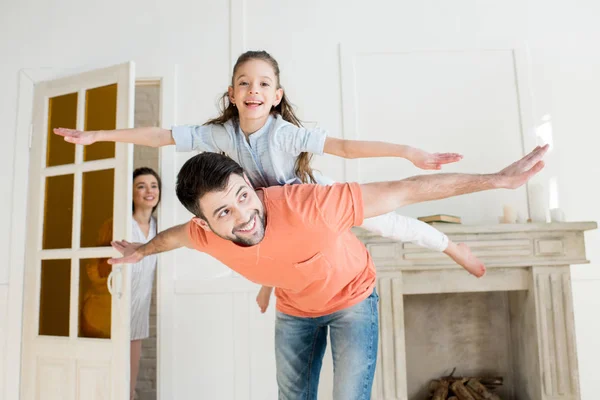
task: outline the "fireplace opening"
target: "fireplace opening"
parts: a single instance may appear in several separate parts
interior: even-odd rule
[[[404,295],[405,336],[408,398],[412,400],[431,398],[431,381],[450,375],[454,371],[453,376],[480,378],[500,377],[503,384],[494,388],[494,392],[503,400],[515,400],[515,389],[524,382],[517,382],[515,378],[520,368],[518,364],[523,362],[523,354],[517,354],[526,336],[531,333],[527,331],[526,303],[527,291],[495,291],[487,292]]]

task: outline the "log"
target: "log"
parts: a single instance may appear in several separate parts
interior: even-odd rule
[[[487,387],[493,386],[492,387],[502,386],[503,384],[503,378],[501,377],[489,377],[485,378],[474,378],[476,379],[482,384]]]
[[[452,390],[458,398],[460,400],[476,400],[471,394],[469,390],[464,386],[463,382],[457,381],[453,383],[452,382],[451,388]]]
[[[452,396],[447,399],[449,400],[458,400],[458,398],[454,396]]]
[[[467,389],[471,394],[475,400],[490,400],[485,398],[470,387],[469,386],[465,386]]]
[[[439,385],[441,380],[445,380],[449,382],[449,384],[450,384],[456,381],[460,381],[464,383],[468,380],[467,378],[457,377],[451,378],[446,377],[438,379],[434,380],[431,380],[428,387],[429,393],[432,397],[433,394],[437,389]]]
[[[482,399],[487,400],[499,400],[499,397],[495,394],[491,392],[480,382],[476,379],[470,379],[466,385],[474,392],[479,395]]]
[[[438,386],[433,395],[432,400],[446,400],[448,395],[449,386],[449,382],[446,380],[441,380]]]
[[[428,387],[430,395],[433,395],[437,389],[440,383],[440,380],[431,380]]]
[[[471,379],[467,382],[467,386],[480,396],[487,400],[491,397],[491,393],[487,390],[487,388],[476,379]]]

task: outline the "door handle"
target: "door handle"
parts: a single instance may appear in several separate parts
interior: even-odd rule
[[[122,290],[122,266],[113,267],[113,268],[109,275],[107,279],[107,288],[109,292],[112,296],[116,295],[118,299],[121,299],[123,293]],[[114,279],[114,285],[112,284]]]

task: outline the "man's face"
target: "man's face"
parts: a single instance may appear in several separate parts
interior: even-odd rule
[[[206,219],[194,218],[193,221],[207,231],[211,231],[222,238],[244,246],[250,246],[258,244],[263,240],[265,232],[265,216],[263,203],[248,181],[243,177],[236,174],[231,174],[225,190],[206,193],[200,200],[200,208]]]

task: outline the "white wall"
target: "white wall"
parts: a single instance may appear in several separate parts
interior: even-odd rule
[[[343,122],[339,46],[370,45],[392,49],[449,49],[514,48],[527,41],[531,50],[530,90],[533,100],[532,121],[539,126],[545,114],[550,116],[555,146],[542,180],[557,178],[560,204],[569,220],[600,220],[600,191],[595,184],[600,168],[595,162],[599,142],[596,118],[600,103],[599,49],[598,51],[600,4],[590,1],[559,2],[542,0],[489,2],[471,0],[405,2],[391,1],[324,1],[285,2],[270,0],[191,1],[175,0],[153,2],[108,0],[101,3],[70,0],[45,1],[29,0],[0,5],[0,25],[3,33],[0,39],[0,117],[2,141],[0,163],[0,254],[10,254],[10,221],[18,74],[21,69],[98,67],[133,59],[142,70],[157,62],[179,64],[177,95],[178,123],[199,123],[214,114],[214,100],[226,88],[230,72],[230,56],[246,49],[266,48],[279,60],[284,85],[303,120],[316,121],[336,136],[342,136]],[[240,324],[251,331],[252,360],[271,352],[268,342],[270,320],[252,314],[254,286],[239,284],[234,291],[229,276],[222,277],[223,288],[235,292],[218,303],[213,295],[202,295],[203,286],[189,281],[213,277],[227,272],[221,267],[187,251],[176,255],[174,270],[182,293],[177,299],[174,359],[187,369],[177,378],[177,398],[182,398],[201,383],[208,385],[222,378],[224,391],[238,398],[261,398],[272,393],[272,380],[238,393],[231,385],[248,377],[248,369],[229,365],[247,333],[234,329]],[[588,234],[588,253],[593,265],[574,268],[574,295],[583,399],[591,400],[596,371],[594,360],[600,356],[596,293],[600,290],[600,254],[597,231]],[[500,126],[503,121],[493,121],[489,130],[481,129],[476,143],[474,130],[454,141],[433,133],[413,120],[408,126],[415,132],[404,132],[401,139],[437,151],[463,151],[467,168],[487,172],[521,152],[513,129]],[[389,77],[390,87],[380,75],[371,81],[368,75],[360,75],[357,84],[377,102],[377,89],[394,98],[389,89],[395,87],[402,102],[402,82]],[[345,163],[327,156],[318,160],[317,167],[337,180],[345,179]],[[10,281],[7,264],[0,264],[0,336],[4,330],[6,290]],[[475,221],[501,212],[502,200],[487,197],[481,204],[488,212],[484,215],[464,211],[464,216]],[[199,343],[193,339],[196,330],[214,330],[211,342]],[[362,122],[377,111],[361,103]],[[399,162],[399,176],[415,172]],[[392,125],[385,140],[399,140]],[[524,196],[516,193],[512,201],[523,207]],[[178,207],[177,220],[184,221],[188,214]],[[209,375],[219,368],[234,375]],[[382,110],[394,112],[394,104],[385,104]],[[226,355],[217,363],[209,358],[220,354]],[[263,364],[251,364],[252,374]],[[456,132],[458,121],[454,121],[449,131]],[[497,137],[511,131],[505,142]],[[176,158],[181,164],[188,155],[182,154]],[[415,78],[425,81],[417,68]]]
[[[569,220],[600,220],[600,189],[597,184],[600,167],[595,161],[595,150],[600,143],[597,117],[600,106],[600,80],[597,72],[600,66],[600,52],[597,45],[600,31],[597,21],[600,10],[598,3],[587,1],[578,1],[565,8],[557,2],[536,2],[529,5],[530,24],[528,34],[532,49],[533,89],[536,101],[535,113],[538,122],[545,116],[550,116],[556,152],[550,156],[546,176],[557,179],[559,194],[559,202]],[[600,234],[597,230],[586,234],[587,255],[592,264],[572,267],[573,291],[581,386],[583,399],[594,399],[593,383],[598,383],[597,358],[600,354],[600,324],[597,317],[597,311],[600,305],[598,293],[600,289]]]

